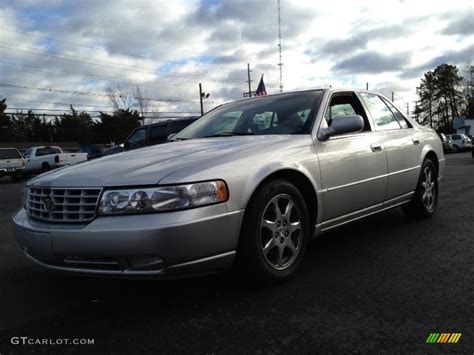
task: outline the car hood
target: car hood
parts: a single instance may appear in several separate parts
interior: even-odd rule
[[[301,145],[303,141],[307,143],[310,137],[282,135],[274,135],[270,136],[254,136],[213,138],[171,142],[163,144],[134,150],[89,161],[43,174],[29,181],[29,185],[52,187],[88,187],[123,186],[155,184],[166,177],[182,169],[188,168],[199,169],[198,165],[215,161],[215,164],[220,164],[224,156],[226,162],[241,158],[251,159],[252,152],[261,152],[266,149],[275,150],[275,145],[286,147],[296,145]]]

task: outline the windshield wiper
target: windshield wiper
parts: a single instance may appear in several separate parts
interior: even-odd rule
[[[254,133],[250,132],[223,132],[221,133],[220,133],[209,135],[202,137],[203,138],[222,137],[236,136],[240,136],[255,135]]]

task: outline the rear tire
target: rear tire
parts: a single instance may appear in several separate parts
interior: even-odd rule
[[[42,164],[42,170],[43,172],[47,172],[47,171],[51,170],[51,168],[49,164],[45,162],[45,163]]]
[[[436,212],[438,201],[438,175],[436,167],[432,160],[428,158],[423,162],[420,175],[415,193],[411,202],[402,207],[403,212],[410,218],[419,219],[430,218]]]
[[[240,235],[237,253],[236,266],[239,271],[252,279],[269,283],[276,283],[286,280],[293,275],[303,259],[310,237],[309,216],[304,198],[298,189],[291,183],[282,179],[277,179],[269,182],[259,189],[252,198],[246,209]]]

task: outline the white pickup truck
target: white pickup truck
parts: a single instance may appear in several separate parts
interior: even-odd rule
[[[25,161],[22,156],[20,152],[15,148],[0,148],[0,178],[4,176],[9,176],[15,181],[20,179],[23,171],[25,167]]]
[[[63,166],[76,164],[87,160],[87,153],[63,153],[60,147],[54,146],[42,146],[38,147],[32,147],[25,152],[26,163],[25,172],[28,173],[43,172]]]

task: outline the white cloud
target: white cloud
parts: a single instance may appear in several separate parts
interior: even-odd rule
[[[185,1],[82,1],[62,5],[58,1],[41,2],[25,0],[0,6],[0,82],[22,86],[41,87],[84,92],[102,92],[119,82],[140,82],[149,97],[195,101],[187,103],[159,103],[161,111],[198,111],[198,82],[202,83],[205,91],[212,94],[206,105],[207,110],[217,103],[239,98],[247,90],[246,63],[251,62],[254,88],[263,73],[269,94],[278,92],[279,78],[277,40],[277,19],[276,0]],[[326,85],[365,87],[365,83],[387,95],[393,91],[400,107],[415,100],[415,88],[421,75],[439,60],[445,59],[461,66],[472,59],[473,31],[469,24],[473,9],[464,1],[433,1],[428,4],[413,0],[366,1],[352,2],[337,0],[322,2],[294,0],[282,0],[282,17],[284,90],[291,90]],[[55,92],[0,87],[0,94],[7,96],[10,107],[32,107],[53,108],[58,106],[47,103],[33,103],[14,99],[83,104],[86,109],[102,109],[110,104],[105,97],[63,94]],[[10,31],[34,33],[37,37]],[[44,38],[53,38],[63,42],[50,41]]]

